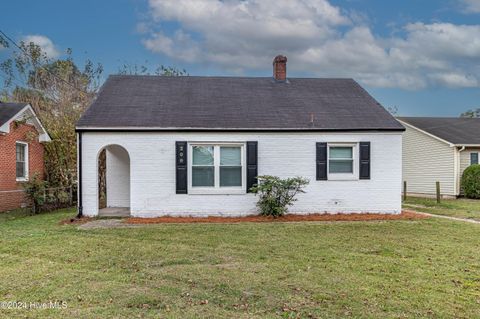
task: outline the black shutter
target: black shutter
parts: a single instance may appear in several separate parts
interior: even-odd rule
[[[254,141],[250,141],[252,142],[247,142],[247,186],[246,184],[247,189],[247,193],[250,192],[250,188],[257,184],[258,168],[258,142]]]
[[[176,194],[187,194],[188,185],[187,170],[187,142],[181,142],[177,141],[176,144]]]
[[[316,144],[316,180],[326,180],[328,179],[327,172],[327,143],[319,142],[317,143]]]
[[[360,158],[359,162],[360,162],[359,178],[362,179],[370,179],[370,142],[360,142]]]

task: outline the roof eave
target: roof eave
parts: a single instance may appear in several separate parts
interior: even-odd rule
[[[39,133],[39,141],[42,142],[49,142],[52,140],[51,139],[45,128],[43,126],[30,104],[26,104],[21,110],[14,115],[0,127],[0,132],[6,134],[10,132],[10,124],[26,111],[29,110],[33,115],[33,119],[37,125],[35,126],[37,129]]]
[[[419,128],[416,126],[407,122],[397,118],[397,122],[398,121],[403,125],[405,125],[414,129],[420,132],[437,140],[447,144],[452,147],[456,146],[455,145],[455,144],[448,141],[439,137],[438,136]]]
[[[177,132],[204,132],[208,131],[229,132],[351,132],[359,131],[364,132],[368,131],[375,132],[401,132],[405,131],[405,127],[393,128],[380,127],[378,128],[207,128],[185,127],[111,127],[76,126],[76,132],[87,132],[85,131],[97,132],[101,131],[108,132]]]

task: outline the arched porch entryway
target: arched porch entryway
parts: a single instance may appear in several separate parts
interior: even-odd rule
[[[98,168],[97,189],[97,193],[99,216],[104,217],[124,217],[130,215],[130,157],[127,150],[123,147],[116,144],[103,147],[100,151],[97,158]]]

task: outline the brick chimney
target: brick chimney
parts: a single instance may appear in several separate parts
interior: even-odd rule
[[[276,81],[281,82],[285,82],[286,80],[287,71],[286,69],[287,57],[285,56],[279,55],[274,58],[273,63],[273,77]]]

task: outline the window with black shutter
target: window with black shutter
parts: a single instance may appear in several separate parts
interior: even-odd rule
[[[351,143],[345,142],[335,142],[331,143],[321,142],[316,142],[316,180],[347,180],[370,179],[370,142]]]

